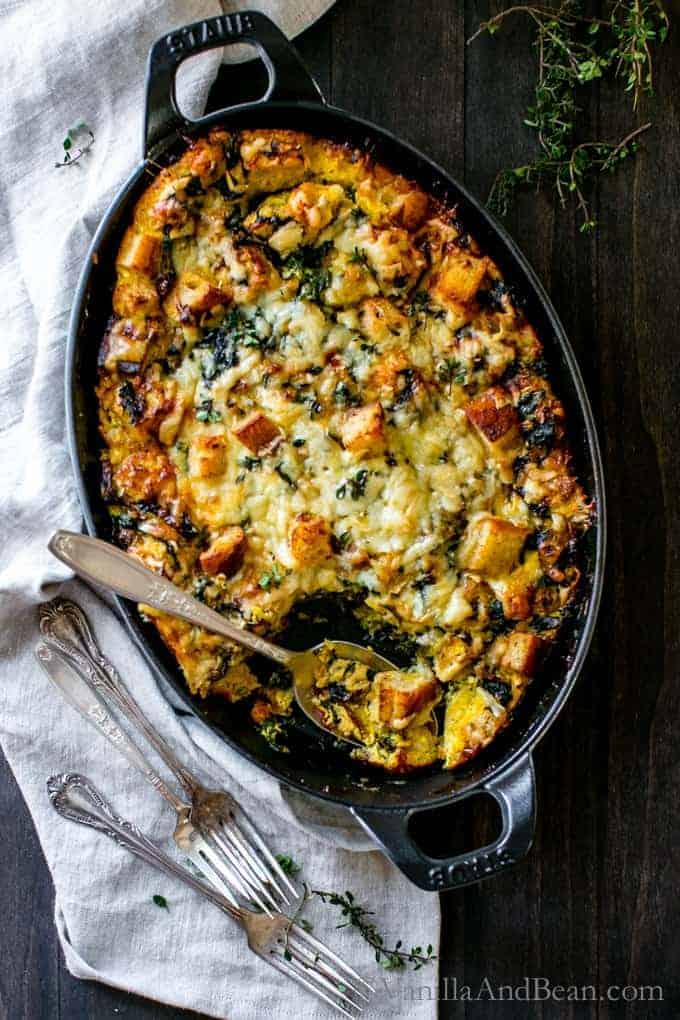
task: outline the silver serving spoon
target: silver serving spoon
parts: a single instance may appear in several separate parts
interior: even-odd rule
[[[326,641],[304,651],[292,651],[274,644],[231,623],[220,614],[199,601],[162,576],[154,573],[131,555],[100,539],[62,530],[55,532],[48,544],[50,551],[77,574],[86,580],[109,589],[126,598],[180,618],[220,635],[287,668],[292,675],[294,695],[300,708],[315,725],[338,739],[338,734],[323,722],[314,703],[314,674],[317,663],[317,654],[323,647],[330,648],[340,658],[361,662],[377,672],[398,669],[393,663],[373,651],[355,643],[340,641]],[[343,740],[360,747],[358,742],[342,736]]]

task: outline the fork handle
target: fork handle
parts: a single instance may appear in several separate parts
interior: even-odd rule
[[[97,643],[86,615],[76,603],[63,597],[58,597],[41,605],[39,611],[40,629],[45,638],[73,663],[91,687],[112,702],[130,724],[143,734],[178,780],[188,797],[192,799],[195,791],[199,784],[193,774],[182,765],[171,748],[152,725],[128,690],[114,666],[102,653]]]
[[[197,879],[168,856],[133,823],[115,814],[110,805],[85,776],[77,773],[62,773],[50,777],[47,782],[48,794],[53,807],[62,817],[94,829],[107,836],[119,845],[163,873],[176,878],[211,902],[243,927],[244,912],[234,906],[217,891]],[[78,791],[80,800],[86,802],[92,810],[75,801],[72,795],[73,790]]]
[[[129,737],[110,714],[89,678],[57,650],[40,641],[35,651],[36,657],[48,678],[62,696],[84,719],[90,723],[110,742],[129,763],[133,765],[173,808],[178,814],[189,812],[190,806],[175,795],[147,760],[139,748]]]
[[[295,654],[231,623],[217,612],[190,595],[164,577],[155,573],[127,553],[100,539],[59,529],[50,540],[47,547],[55,556],[86,580],[105,587],[126,598],[179,618],[227,638],[237,644],[283,665],[289,665]]]

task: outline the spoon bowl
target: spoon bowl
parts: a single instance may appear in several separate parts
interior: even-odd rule
[[[291,657],[287,666],[293,677],[293,689],[297,704],[307,717],[318,727],[335,737],[355,746],[362,745],[348,736],[338,734],[335,730],[325,724],[314,699],[315,695],[314,677],[319,653],[325,649],[334,653],[337,658],[360,662],[376,672],[398,670],[397,666],[371,649],[351,642],[336,640],[327,640],[307,650],[289,653]]]

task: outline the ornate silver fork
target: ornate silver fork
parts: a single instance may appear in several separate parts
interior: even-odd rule
[[[38,659],[49,677],[69,703],[98,728],[145,777],[177,813],[178,819],[174,834],[176,844],[218,890],[236,905],[235,893],[265,912],[287,907],[299,899],[300,893],[285,874],[250,819],[233,797],[224,791],[207,789],[177,759],[172,749],[149,722],[123,682],[115,668],[101,652],[85,614],[72,600],[58,597],[40,607],[40,628],[50,649],[43,645],[37,651]],[[115,706],[132,726],[143,734],[175,776],[189,799],[188,804],[170,790],[141,752],[108,713],[99,695]]]
[[[217,891],[193,877],[189,872],[164,854],[159,847],[132,823],[116,815],[111,807],[86,777],[75,772],[52,776],[47,783],[48,793],[54,809],[64,817],[97,830],[162,872],[177,878],[221,909],[242,927],[246,934],[249,947],[258,957],[318,996],[345,1017],[357,1018],[374,990],[358,973],[316,938],[280,912],[268,917],[234,905]]]

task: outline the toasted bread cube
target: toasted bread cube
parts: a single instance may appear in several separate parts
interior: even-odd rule
[[[425,218],[429,205],[429,196],[424,192],[418,189],[413,189],[397,195],[389,208],[389,214],[391,221],[410,231],[417,229]]]
[[[157,275],[160,260],[161,240],[157,237],[132,230],[128,230],[121,246],[116,262],[119,267],[127,268],[151,276]]]
[[[345,196],[344,190],[339,184],[321,185],[308,181],[301,184],[289,194],[286,211],[295,220],[306,227],[306,236],[315,236],[328,225],[335,216]]]
[[[142,366],[147,350],[155,332],[153,324],[148,322],[137,323],[129,319],[117,319],[111,323],[103,339],[99,353],[99,364],[104,366],[110,372],[120,367],[122,371],[129,370],[133,366]]]
[[[248,449],[253,453],[257,454],[273,444],[282,434],[277,425],[261,412],[255,411],[246,417],[237,427],[232,430],[235,437]]]
[[[302,225],[293,220],[289,220],[277,229],[271,236],[269,240],[269,246],[281,255],[285,257],[304,243],[304,229]]]
[[[200,554],[199,559],[201,567],[205,573],[212,575],[220,573],[230,576],[237,572],[242,564],[246,545],[246,537],[242,528],[238,526],[230,526],[212,542],[209,548]]]
[[[520,551],[531,529],[513,524],[505,519],[489,515],[482,515],[469,522],[458,550],[458,564],[463,568],[491,577],[499,577],[512,571],[518,561]]]
[[[465,408],[465,413],[469,420],[477,429],[482,437],[492,448],[501,449],[515,444],[519,438],[519,420],[509,394],[500,386],[493,386],[469,402]]]
[[[428,209],[429,199],[425,193],[416,189],[412,181],[397,175],[379,164],[374,164],[370,173],[360,174],[356,192],[357,204],[370,217],[372,222],[381,225],[394,225],[414,230],[420,225]]]
[[[201,139],[195,144],[189,165],[192,174],[198,176],[203,187],[208,187],[219,179],[225,172],[225,163],[224,148],[219,142],[206,139]]]
[[[504,616],[508,619],[515,620],[525,620],[530,618],[532,614],[532,602],[533,588],[528,586],[524,587],[519,587],[515,585],[508,585],[501,598]]]
[[[384,428],[384,414],[380,402],[375,402],[364,406],[350,409],[344,414],[340,429],[340,436],[345,449],[357,453],[362,453],[366,452],[377,453],[383,448],[385,439]]]
[[[167,505],[176,495],[176,477],[174,467],[167,455],[159,448],[150,445],[145,448],[136,449],[125,457],[114,471],[114,486],[119,495],[134,503],[147,502],[155,502],[162,506]]]
[[[445,302],[451,301],[455,303],[467,304],[473,301],[487,273],[491,261],[486,257],[478,257],[460,248],[452,246],[444,258],[433,289],[434,295]]]
[[[160,313],[160,303],[157,289],[153,281],[145,276],[131,274],[128,270],[121,268],[113,295],[113,310],[116,316],[123,318],[138,319],[143,316],[150,317],[157,317]]]
[[[228,305],[231,301],[232,295],[230,290],[223,285],[219,287],[195,273],[182,275],[174,290],[174,299],[179,309],[186,308],[193,314],[202,314],[219,305]]]
[[[400,351],[392,351],[382,356],[371,373],[370,382],[386,400],[392,399],[399,389],[405,372],[413,366],[405,354]]]
[[[190,474],[195,477],[205,478],[218,476],[224,472],[226,461],[226,437],[221,433],[216,434],[199,434],[192,440],[189,457]]]
[[[490,710],[488,697],[474,683],[465,681],[449,694],[446,708],[442,744],[445,770],[454,768],[473,757],[479,750],[491,741],[507,718],[507,713],[499,708],[497,716]]]
[[[438,692],[437,682],[431,675],[418,671],[393,671],[377,672],[373,682],[373,688],[375,692],[374,710],[378,721],[397,731],[405,729],[416,713],[430,705],[434,705]]]
[[[266,137],[258,130],[246,130],[241,133],[242,143],[240,149],[241,160],[248,175],[248,182],[251,189],[255,190],[278,191],[303,181],[306,169],[304,152],[298,135],[294,132],[283,130],[272,130]]]
[[[530,632],[513,631],[507,639],[506,646],[500,661],[501,668],[515,671],[529,677],[534,675],[539,660],[546,643],[538,636]]]
[[[467,664],[475,657],[471,645],[458,636],[451,636],[441,643],[434,658],[434,668],[438,679],[442,682],[448,682],[459,676]]]
[[[408,318],[395,306],[385,298],[368,298],[362,303],[359,314],[359,320],[361,332],[370,341],[378,344],[382,347],[403,345],[408,342]]]
[[[518,620],[528,619],[532,615],[534,598],[537,584],[542,572],[539,557],[537,551],[531,551],[526,554],[522,563],[499,585],[495,585],[497,596],[502,600],[503,612],[507,619]]]
[[[508,393],[501,386],[493,386],[471,401],[464,409],[468,419],[478,432],[491,456],[497,463],[501,480],[505,482],[511,482],[513,478],[513,462],[522,450],[518,416]]]
[[[322,517],[308,513],[302,513],[297,516],[291,532],[289,541],[292,554],[300,564],[309,564],[321,562],[332,554],[331,537],[330,528],[326,520]]]

